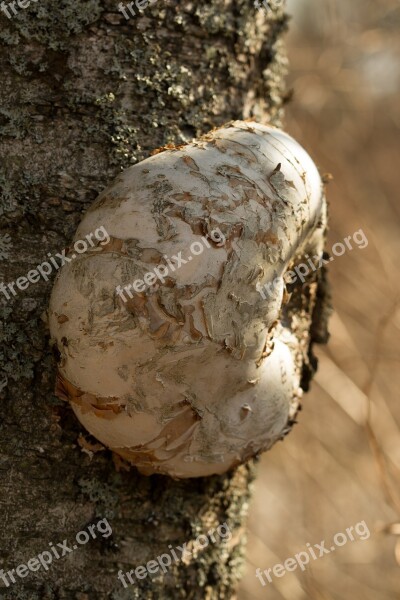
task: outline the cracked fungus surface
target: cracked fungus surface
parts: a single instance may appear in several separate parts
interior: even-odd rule
[[[184,146],[163,150],[121,173],[89,209],[75,235],[76,242],[102,226],[109,232],[109,243],[93,247],[63,267],[54,285],[49,312],[52,337],[59,357],[57,395],[69,400],[77,417],[92,435],[147,474],[162,473],[177,477],[193,477],[221,473],[268,448],[285,434],[299,406],[301,377],[309,346],[309,326],[316,295],[317,281],[308,282],[308,298],[301,312],[302,327],[282,277],[305,254],[322,255],[326,223],[326,206],[321,180],[313,161],[293,139],[280,130],[251,122],[234,122]],[[119,294],[115,288],[128,286],[180,253],[185,262],[142,291]],[[204,246],[199,255],[191,252],[194,241]],[[213,242],[212,231],[222,232],[222,238]],[[268,295],[258,292],[271,282]]]

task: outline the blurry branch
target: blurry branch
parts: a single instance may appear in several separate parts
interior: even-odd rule
[[[372,411],[371,392],[378,370],[380,363],[383,347],[384,338],[386,330],[393,318],[400,305],[400,299],[396,299],[391,309],[381,319],[378,325],[378,329],[373,354],[372,363],[369,376],[362,390],[367,398],[367,417],[365,426],[369,442],[377,464],[378,472],[385,495],[388,502],[400,517],[400,499],[393,487],[386,463],[386,458],[380,446],[377,438],[373,429],[371,415]]]

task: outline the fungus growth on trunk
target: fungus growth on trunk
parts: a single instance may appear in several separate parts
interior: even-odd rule
[[[51,334],[58,353],[57,395],[69,401],[77,417],[90,433],[145,474],[160,473],[182,478],[222,473],[269,448],[289,430],[300,404],[302,376],[309,363],[310,331],[320,275],[316,267],[323,253],[326,229],[326,204],[321,179],[314,163],[301,146],[283,131],[253,122],[236,121],[181,147],[162,150],[120,174],[87,212],[74,237],[78,241],[101,226],[109,233],[109,243],[92,247],[62,268],[53,287],[49,313]],[[305,280],[296,279],[296,266],[307,261],[315,266]]]

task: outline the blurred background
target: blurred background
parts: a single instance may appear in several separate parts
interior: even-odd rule
[[[250,511],[246,570],[238,595],[238,600],[400,600],[400,280],[400,137],[400,0],[289,0],[285,10],[292,16],[287,41],[290,70],[288,85],[294,94],[286,109],[286,130],[309,150],[322,172],[334,175],[327,191],[330,204],[330,229],[328,249],[362,228],[369,241],[367,248],[354,247],[329,265],[335,311],[330,324],[331,338],[327,347],[318,347],[319,369],[298,421],[290,435],[262,458]],[[305,549],[306,542],[314,544],[324,539],[331,543],[335,534],[364,520],[372,534],[367,541],[353,541],[308,565],[303,574],[299,569],[263,586],[255,576],[255,568],[268,569]]]

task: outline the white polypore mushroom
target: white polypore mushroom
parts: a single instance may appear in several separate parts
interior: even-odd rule
[[[326,221],[326,205],[319,171],[303,148],[285,132],[261,124],[237,121],[183,147],[163,151],[122,172],[90,208],[76,232],[75,241],[102,227],[110,234],[109,243],[95,246],[63,267],[54,285],[49,312],[52,338],[59,351],[58,395],[69,400],[78,419],[98,440],[135,465],[145,474],[162,473],[177,477],[194,477],[222,473],[273,445],[285,432],[299,405],[301,372],[309,347],[308,331],[317,288],[309,284],[308,305],[303,311],[306,327],[299,327],[297,314],[287,310],[284,274],[305,254],[322,256]]]

